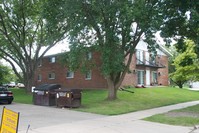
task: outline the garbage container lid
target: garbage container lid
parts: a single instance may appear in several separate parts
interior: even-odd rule
[[[57,89],[54,91],[59,92],[81,92],[82,90],[83,89],[70,88],[60,88],[62,89]]]
[[[50,91],[61,88],[61,85],[57,84],[43,84],[39,86],[34,89],[35,90],[46,91]]]

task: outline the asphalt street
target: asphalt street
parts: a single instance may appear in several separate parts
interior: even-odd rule
[[[174,126],[170,125],[151,122],[148,122],[141,119],[151,116],[155,114],[163,113],[167,112],[171,110],[183,108],[194,105],[199,104],[199,101],[193,101],[191,102],[181,103],[179,104],[167,106],[151,109],[124,114],[120,115],[112,116],[106,116],[89,113],[79,112],[69,109],[64,109],[53,107],[49,107],[33,105],[22,104],[14,103],[10,105],[6,105],[6,108],[10,109],[16,112],[20,112],[19,127],[19,133],[193,133],[199,133],[199,125],[196,125],[197,129],[193,131],[193,127]],[[2,110],[4,105],[0,105],[0,110]],[[28,132],[27,131],[29,124],[30,126]]]
[[[11,105],[3,104],[0,105],[0,116],[2,116],[3,107],[5,106],[6,108],[16,112],[18,112],[20,113],[19,120],[19,132],[21,131],[25,131],[27,130],[29,125],[30,125],[30,129],[32,130],[43,127],[54,126],[56,125],[70,123],[79,121],[88,120],[105,117],[108,117],[106,116],[94,114],[89,113],[79,112],[66,108],[61,108],[45,106],[32,105],[26,104],[12,103]]]

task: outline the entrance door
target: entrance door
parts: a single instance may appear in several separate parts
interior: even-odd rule
[[[157,79],[157,73],[158,72],[154,71],[152,73],[152,81],[154,85],[157,85],[158,84]]]
[[[150,70],[146,70],[146,85],[149,86],[150,84]]]
[[[138,82],[137,80],[138,85],[144,85],[144,71],[142,70],[138,70],[137,72],[137,76]]]

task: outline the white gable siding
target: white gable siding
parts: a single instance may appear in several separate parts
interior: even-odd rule
[[[147,45],[149,45],[147,43],[141,40],[136,47],[137,50],[148,51]],[[158,49],[157,50],[157,55],[161,55],[166,56],[166,55],[162,50]]]
[[[147,47],[147,43],[146,43],[142,41],[140,41],[136,47],[136,49],[146,51],[148,51]]]
[[[161,51],[162,50],[157,49],[157,55],[161,55],[166,56],[166,54]]]

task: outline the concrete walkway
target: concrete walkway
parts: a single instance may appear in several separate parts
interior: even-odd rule
[[[147,110],[130,113],[116,116],[103,117],[94,119],[82,120],[69,123],[61,124],[53,126],[43,127],[29,130],[28,133],[199,133],[199,129],[198,129],[193,132],[191,132],[193,128],[194,127],[173,126],[169,125],[150,122],[141,120],[142,119],[151,116],[155,114],[163,113],[167,112],[171,110],[183,108],[194,105],[199,104],[199,101],[194,101],[192,102],[188,102],[174,105],[156,108]],[[26,133],[26,131],[21,131],[18,133]]]

